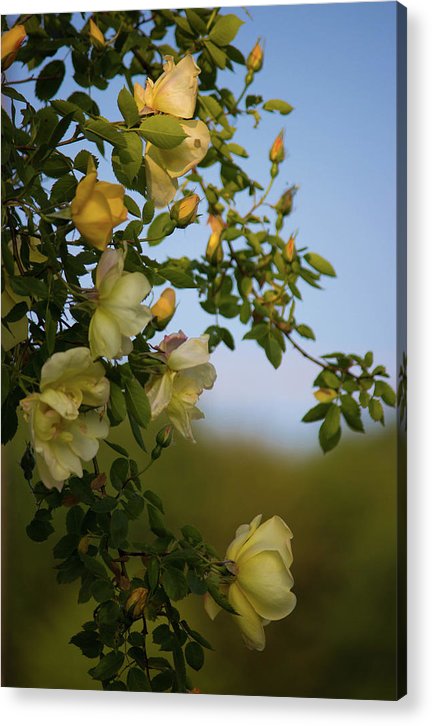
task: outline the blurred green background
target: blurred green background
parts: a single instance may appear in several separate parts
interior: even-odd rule
[[[194,685],[206,693],[382,699],[395,698],[396,671],[396,433],[390,429],[378,436],[346,438],[336,450],[325,457],[317,449],[298,455],[295,451],[265,448],[256,440],[229,440],[197,431],[198,446],[178,440],[147,473],[146,484],[164,500],[168,525],[175,529],[187,523],[197,526],[222,557],[238,526],[262,512],[265,519],[276,513],[283,517],[293,530],[295,592],[299,602],[290,617],[266,628],[267,646],[263,653],[247,651],[232,616],[222,612],[213,623],[207,617],[197,595],[179,604],[191,624],[208,638],[216,650],[208,653],[203,671],[193,675]],[[91,614],[89,605],[76,605],[77,585],[56,585],[52,547],[62,533],[41,544],[28,540],[24,528],[31,518],[34,503],[18,465],[24,446],[26,432],[21,430],[14,446],[8,445],[3,460],[3,685],[24,687],[93,689],[99,687],[86,672],[95,662],[83,658],[79,650],[67,642]],[[112,439],[126,447],[139,463],[145,463],[145,455],[129,442],[126,429],[117,428]],[[101,455],[108,465],[115,453],[102,443]],[[60,525],[64,512],[56,511],[55,520]],[[136,532],[136,538],[145,538],[145,533]]]

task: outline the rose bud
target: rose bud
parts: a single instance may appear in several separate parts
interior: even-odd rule
[[[263,49],[261,44],[259,40],[258,40],[249,55],[246,62],[246,66],[249,71],[257,72],[261,70],[263,63]]]
[[[278,135],[273,143],[269,153],[269,158],[272,163],[277,164],[281,163],[285,158],[284,135],[283,129]]]
[[[296,252],[295,247],[295,238],[291,236],[284,248],[283,253],[285,258],[288,262],[292,262]]]
[[[15,60],[19,50],[26,37],[25,25],[19,24],[4,33],[1,38],[1,67],[3,72],[10,67]]]
[[[324,388],[319,388],[314,394],[315,398],[321,403],[330,403],[337,395],[336,391],[332,389]]]
[[[185,228],[196,220],[198,207],[200,200],[199,196],[196,194],[191,194],[193,195],[186,196],[174,204],[170,211],[170,216],[172,220],[176,222],[176,227]]]
[[[106,43],[105,38],[103,34],[95,22],[91,18],[89,21],[89,33],[90,39],[93,45],[97,48],[102,48]]]
[[[162,293],[157,302],[150,308],[153,315],[153,324],[159,329],[164,329],[174,315],[176,303],[176,295],[174,289],[170,288],[166,288]]]
[[[135,620],[139,619],[142,615],[147,601],[148,589],[141,587],[137,587],[139,588],[134,589],[127,600],[125,606],[125,608],[130,617]]]

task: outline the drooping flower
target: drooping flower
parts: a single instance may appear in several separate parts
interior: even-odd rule
[[[97,453],[99,446],[99,440],[108,436],[109,426],[103,410],[109,397],[109,381],[104,377],[105,370],[102,364],[93,362],[89,349],[83,347],[79,347],[53,354],[42,367],[39,393],[30,394],[20,402],[25,418],[29,421],[32,443],[40,476],[45,485],[49,488],[55,487],[61,490],[65,480],[73,474],[82,476],[82,461],[90,461]],[[87,411],[80,410],[81,406],[89,407]]]
[[[291,589],[294,583],[290,570],[293,559],[291,545],[292,531],[279,516],[274,516],[261,524],[262,515],[257,515],[249,525],[242,525],[237,529],[235,538],[228,547],[225,558],[228,570],[232,573],[232,582],[224,587],[232,607],[239,614],[234,618],[240,629],[247,648],[262,651],[265,646],[264,626],[288,616],[293,610],[296,604],[296,598]],[[213,620],[221,609],[208,593],[205,597],[205,610]]]
[[[90,296],[95,308],[89,325],[89,337],[90,349],[93,357],[119,358],[131,352],[133,346],[130,337],[136,335],[142,331],[150,321],[152,317],[152,313],[149,307],[140,303],[149,294],[151,287],[145,275],[139,272],[124,272],[124,255],[121,250],[107,249],[102,255],[96,269],[95,282],[95,290],[90,292]]]
[[[14,62],[20,48],[26,37],[26,31],[24,25],[19,24],[4,33],[1,38],[1,67],[3,71],[7,70],[12,64]]]
[[[196,404],[203,390],[212,388],[216,379],[216,372],[213,365],[209,363],[208,335],[188,339],[183,332],[166,336],[158,349],[159,358],[166,367],[162,374],[152,376],[146,387],[146,391],[150,402],[153,420],[165,410],[172,423],[185,438],[194,441],[191,425],[192,420],[204,418],[204,414],[197,408]]]
[[[156,207],[163,207],[170,203],[174,197],[178,188],[177,178],[184,175],[200,162],[206,154],[210,143],[210,134],[206,125],[201,120],[192,120],[190,121],[182,121],[181,125],[186,137],[179,145],[171,149],[161,149],[148,142],[146,146],[145,157],[146,180],[148,192]]]
[[[109,427],[106,417],[96,411],[80,413],[72,420],[65,419],[56,411],[41,400],[41,395],[36,393],[21,401],[21,406],[30,425],[32,444],[40,477],[47,488],[56,488],[61,491],[65,480],[74,474],[81,478],[83,474],[82,461],[88,462],[95,456],[99,448],[99,439],[104,439],[108,435]]]
[[[94,164],[90,158],[86,176],[78,184],[75,196],[71,204],[71,216],[75,225],[83,237],[93,246],[103,251],[111,239],[113,229],[127,219],[128,211],[124,204],[124,189],[121,185],[97,180],[97,172]]]
[[[180,118],[189,119],[193,117],[195,110],[198,85],[197,77],[201,71],[191,55],[187,55],[176,64],[175,64],[172,56],[166,56],[162,74],[155,83],[151,79],[147,79],[145,90],[138,82],[134,86],[134,97],[141,115],[158,112],[174,115]]]

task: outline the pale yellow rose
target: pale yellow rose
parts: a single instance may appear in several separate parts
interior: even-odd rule
[[[97,411],[89,411],[85,413],[80,413],[72,420],[65,419],[56,411],[44,402],[40,394],[36,393],[22,400],[21,404],[26,418],[29,422],[31,433],[31,440],[40,477],[47,488],[56,488],[61,491],[65,480],[74,474],[79,477],[83,476],[82,461],[89,462],[96,455],[99,448],[99,440],[107,437],[109,430],[108,421],[102,413]]]
[[[186,137],[179,145],[171,149],[161,149],[147,142],[145,156],[146,180],[149,197],[153,200],[156,207],[163,207],[170,203],[174,197],[178,187],[177,178],[184,175],[199,163],[206,155],[210,142],[210,134],[206,125],[201,120],[182,121],[181,125]]]
[[[177,227],[184,228],[196,221],[200,197],[196,194],[190,194],[192,195],[185,196],[173,205],[170,210],[170,216],[176,223]]]
[[[165,337],[158,349],[161,358],[166,364],[165,372],[161,375],[153,375],[146,387],[146,391],[150,402],[153,419],[165,411],[173,424],[182,435],[189,440],[194,441],[191,425],[192,420],[203,418],[204,414],[197,408],[196,404],[203,390],[212,388],[216,379],[216,372],[213,365],[209,363],[208,335],[189,339],[181,332]]]
[[[186,119],[192,118],[195,110],[198,85],[197,77],[200,71],[191,55],[187,55],[177,65],[171,56],[165,56],[164,71],[157,81],[147,80],[145,89],[136,82],[134,86],[134,97],[141,115],[157,112],[161,112]]]
[[[1,38],[1,66],[3,71],[7,70],[14,61],[20,48],[26,37],[26,31],[24,25],[19,24],[4,33]]]
[[[97,172],[94,166],[90,161],[86,176],[78,184],[75,196],[71,204],[71,217],[76,227],[84,238],[94,247],[103,251],[111,239],[114,228],[126,220],[128,212],[124,204],[124,189],[121,185],[97,180]]]
[[[261,524],[262,515],[257,515],[249,525],[242,525],[237,529],[235,538],[228,547],[225,558],[228,571],[232,574],[232,582],[224,587],[230,603],[238,615],[234,616],[236,622],[239,626],[247,648],[262,651],[265,646],[264,626],[288,616],[293,610],[296,604],[296,596],[291,592],[294,582],[290,570],[293,559],[291,545],[292,531],[279,516],[274,516]],[[205,610],[213,620],[221,609],[209,594],[205,595]]]
[[[152,313],[149,307],[141,304],[142,300],[150,293],[151,287],[145,275],[139,272],[124,272],[124,255],[122,251],[110,249],[103,253],[96,269],[95,282],[96,286],[95,291],[91,293],[91,298],[96,306],[90,322],[89,331],[90,350],[94,359],[101,356],[111,359],[121,357],[131,352],[133,346],[130,337],[136,335],[142,331],[150,321],[152,317]]]
[[[109,397],[109,382],[105,375],[105,369],[101,362],[94,362],[89,349],[84,347],[77,347],[66,351],[53,354],[44,364],[41,371],[40,390],[40,400],[54,410],[63,418],[70,420],[77,418],[79,412],[79,408],[82,404],[91,407],[100,407],[105,405]]]

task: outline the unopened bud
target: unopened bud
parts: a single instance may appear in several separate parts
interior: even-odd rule
[[[271,148],[269,154],[269,160],[275,164],[279,164],[283,161],[285,157],[284,136],[284,131],[282,130],[278,135],[274,141]]]
[[[159,329],[163,329],[171,319],[175,311],[176,301],[176,295],[174,289],[170,288],[166,288],[162,293],[158,301],[151,307],[151,311],[154,317],[154,322]]]
[[[258,40],[249,55],[246,62],[246,66],[249,71],[257,72],[261,70],[263,63],[263,49],[261,45],[259,40]]]
[[[156,441],[159,446],[163,448],[167,448],[171,443],[173,435],[173,426],[169,424],[163,428],[159,431],[156,437]]]
[[[135,620],[139,619],[142,615],[147,601],[148,589],[141,587],[137,587],[139,588],[134,589],[127,600],[125,606],[126,611],[131,618]]]
[[[91,18],[89,21],[89,33],[90,39],[93,44],[96,48],[102,48],[106,44],[105,38],[103,34],[95,22]]]
[[[206,251],[206,259],[214,264],[220,264],[223,259],[223,255],[221,235],[225,227],[225,224],[220,216],[210,215],[208,221],[212,231],[212,233],[209,239]]]
[[[158,444],[151,452],[151,457],[152,461],[154,461],[158,459],[161,455],[162,451],[162,447]]]
[[[298,189],[294,186],[284,192],[284,193],[280,198],[275,206],[276,210],[283,216],[289,215],[292,211],[293,203],[293,199],[297,190]]]
[[[321,403],[328,403],[332,401],[337,395],[336,391],[326,388],[319,388],[314,394],[315,398]]]
[[[296,253],[295,246],[295,237],[291,236],[284,248],[284,249],[283,253],[285,258],[288,262],[292,262],[293,258],[294,258]]]
[[[196,220],[197,216],[198,207],[200,200],[199,196],[196,194],[191,194],[193,195],[186,196],[174,204],[170,211],[170,216],[172,220],[176,222],[176,227],[185,228]]]

